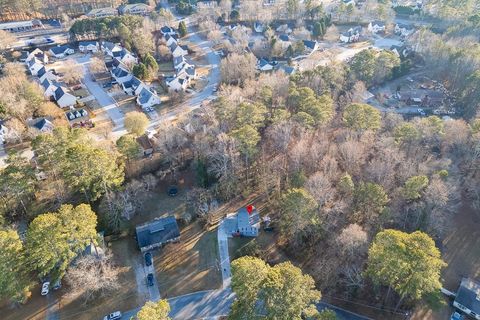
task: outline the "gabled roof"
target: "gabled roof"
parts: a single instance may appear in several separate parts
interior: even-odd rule
[[[174,57],[173,60],[173,65],[176,66],[184,62],[186,62],[186,60],[184,56],[177,56],[179,57]]]
[[[37,75],[40,79],[46,72],[46,70],[44,66],[42,66],[37,73]]]
[[[180,231],[178,225],[174,216],[168,216],[168,217],[156,219],[146,224],[136,227],[136,231],[137,241],[140,249],[144,248],[147,249],[152,246],[158,246],[167,242],[175,239],[180,237]]]
[[[68,93],[68,91],[65,87],[59,86],[58,86],[54,93],[54,97],[56,101],[60,100],[62,97]]]
[[[172,28],[168,26],[163,26],[163,28],[162,26],[160,30],[162,34],[172,33],[176,31]]]
[[[49,79],[47,77],[41,84],[44,89],[46,90],[50,87],[51,83]]]
[[[306,47],[310,49],[314,49],[316,47],[317,43],[316,41],[307,40],[303,40],[303,42],[305,46]]]
[[[196,71],[194,66],[191,66],[189,67],[185,70],[188,75],[191,76],[195,76],[196,72]]]
[[[113,72],[114,76],[118,78],[122,78],[128,76],[129,74],[129,72],[121,67],[118,67],[113,70]]]
[[[175,35],[167,34],[165,36],[165,40],[167,40],[167,41],[172,38],[173,39],[176,41],[178,40],[178,35],[174,34]]]
[[[283,34],[279,36],[279,39],[286,42],[287,41],[289,41],[289,39],[288,35]]]
[[[133,88],[135,90],[142,84],[141,80],[135,77],[132,77],[130,80],[123,83],[124,88]]]
[[[261,58],[258,63],[258,66],[261,68],[268,65],[271,65],[270,62],[263,58]]]
[[[43,65],[41,61],[36,58],[31,59],[28,63],[28,66],[31,67],[36,64],[40,64]]]
[[[141,92],[139,93],[138,98],[139,103],[143,105],[144,104],[148,103],[148,102],[151,98],[153,94],[151,91],[145,88],[142,88]]]
[[[38,121],[34,124],[33,123],[33,127],[38,128],[36,129],[41,130],[46,126],[52,126],[53,128],[53,124],[48,120],[44,118],[42,118],[42,119]]]
[[[294,67],[284,65],[284,66],[281,67],[281,68],[286,74],[291,75],[296,72]]]
[[[85,47],[90,45],[97,46],[98,44],[98,42],[96,41],[81,41],[80,43],[79,41],[79,46],[83,46]]]
[[[70,46],[66,45],[63,45],[59,46],[53,47],[50,49],[54,54],[58,54],[65,53],[67,50],[72,49]]]
[[[384,27],[385,26],[385,22],[379,20],[375,20],[371,22],[372,26],[376,25],[380,27]]]
[[[455,298],[455,302],[460,304],[465,307],[466,307],[477,314],[480,314],[480,283],[468,278],[463,278],[460,285]]]

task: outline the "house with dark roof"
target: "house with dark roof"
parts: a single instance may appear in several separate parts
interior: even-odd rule
[[[114,57],[114,52],[121,51],[123,48],[119,45],[112,42],[107,41],[103,41],[100,47],[103,52],[108,55],[112,57]]]
[[[303,40],[303,43],[305,47],[306,52],[309,54],[317,50],[319,46],[318,42],[313,40]]]
[[[33,52],[28,53],[28,54],[24,61],[28,63],[31,60],[35,58],[44,64],[48,63],[48,57],[45,53],[45,52],[38,48],[37,48],[32,51]]]
[[[47,70],[44,66],[43,68],[41,68],[37,74],[38,79],[39,77],[39,82],[42,83],[43,83],[44,80],[47,79],[51,81],[56,81],[58,80],[56,74],[55,76],[51,70]]]
[[[188,79],[189,81],[192,80],[196,79],[196,77],[197,75],[195,66],[188,65],[184,65],[184,67],[177,72],[177,77],[183,77]]]
[[[180,240],[180,232],[175,216],[169,216],[164,218],[158,218],[152,221],[142,225],[136,227],[136,236],[138,245],[141,252],[145,252],[157,248],[162,247],[167,244],[172,242],[176,242]]]
[[[127,4],[123,5],[118,8],[119,13],[123,15],[127,14],[138,15],[146,15],[153,10],[153,8],[143,3],[136,3],[132,4]]]
[[[47,98],[49,98],[53,96],[56,90],[60,85],[54,81],[50,80],[47,77],[42,83],[41,81],[41,85],[44,90],[44,96]]]
[[[257,69],[261,71],[269,71],[273,70],[274,66],[275,66],[274,62],[271,62],[263,58],[262,58],[258,60],[257,65]]]
[[[415,32],[415,27],[412,25],[408,24],[396,23],[394,31],[396,32],[394,33],[403,37],[407,37]]]
[[[293,75],[296,71],[296,69],[294,67],[286,65],[282,65],[280,68],[280,70],[282,70],[285,74],[289,75]]]
[[[94,53],[98,52],[99,48],[99,43],[96,41],[82,41],[80,42],[79,43],[79,51],[83,53]]]
[[[69,93],[67,88],[60,86],[58,86],[56,90],[54,92],[53,96],[57,104],[62,108],[73,106],[76,104],[77,99],[73,94]]]
[[[30,125],[29,123],[30,127],[31,127],[43,133],[50,133],[53,131],[54,127],[53,123],[48,120],[49,119],[43,118],[37,118],[39,119],[35,119],[31,120]]]
[[[170,47],[173,43],[178,43],[178,37],[175,33],[174,35],[166,34],[164,37],[165,42],[166,46]]]
[[[185,55],[189,54],[188,53],[188,46],[181,46],[176,43],[173,43],[169,48],[174,58],[177,57]]]
[[[178,72],[183,69],[186,68],[193,66],[194,66],[193,62],[188,58],[184,56],[173,57],[173,63],[174,69]]]
[[[226,230],[227,234],[235,236],[257,237],[260,227],[260,217],[258,211],[253,205],[249,205],[240,209],[237,212],[234,216],[226,218],[224,223]]]
[[[177,35],[177,32],[172,28],[168,26],[164,26],[160,28],[160,30],[161,34],[165,37],[167,35],[173,36]]]
[[[123,48],[119,51],[115,51],[112,53],[114,58],[118,59],[120,62],[126,65],[130,65],[138,63],[138,59],[130,52],[127,49]]]
[[[26,61],[29,55],[29,52],[27,51],[22,51],[20,57],[19,56],[19,61],[24,62]]]
[[[340,34],[340,41],[344,43],[350,43],[359,41],[361,35],[362,27],[360,26],[356,26],[358,27],[353,27],[348,30],[347,31]]]
[[[148,156],[152,154],[154,150],[154,148],[152,142],[146,134],[143,135],[136,138],[137,143],[140,145],[143,157],[144,156]]]
[[[371,21],[368,26],[368,31],[369,31],[373,33],[385,32],[386,28],[386,26],[385,22],[377,20],[373,20],[375,21]]]
[[[62,58],[66,57],[66,56],[74,53],[74,49],[67,45],[58,45],[56,46],[51,48],[49,51],[50,54],[57,58]]]
[[[86,14],[89,18],[100,18],[109,16],[113,16],[118,15],[118,10],[114,8],[108,7],[104,8],[101,8],[93,9]]]
[[[143,88],[148,88],[142,81],[137,78],[133,76],[130,80],[125,82],[121,84],[125,93],[131,95],[138,95]]]
[[[33,58],[27,62],[27,66],[30,72],[33,76],[37,76],[38,73],[44,66],[42,62],[36,58]]]
[[[154,93],[152,91],[145,87],[143,87],[137,97],[137,104],[141,106],[142,108],[143,109],[148,108],[161,103],[161,101],[159,97]]]
[[[458,309],[470,316],[476,319],[480,320],[480,283],[471,279],[467,278],[463,278],[454,300],[453,306]]]
[[[113,68],[111,71],[112,77],[114,77],[116,81],[120,84],[121,84],[128,81],[132,79],[132,74],[122,66],[118,66],[120,67]]]
[[[169,91],[173,91],[178,92],[186,90],[188,86],[189,82],[187,77],[183,76],[174,76],[176,77],[168,78],[166,80],[166,84],[168,88]]]

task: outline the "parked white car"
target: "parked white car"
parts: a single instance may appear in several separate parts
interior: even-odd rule
[[[122,315],[120,311],[115,311],[117,312],[110,313],[110,314],[105,316],[103,319],[104,320],[116,320],[121,319]]]
[[[44,296],[48,294],[49,292],[49,290],[50,282],[47,281],[42,284],[41,295]]]

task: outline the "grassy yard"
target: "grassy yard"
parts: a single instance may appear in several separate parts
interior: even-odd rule
[[[241,257],[242,255],[249,254],[257,255],[269,263],[274,264],[280,263],[289,260],[276,243],[276,235],[272,232],[264,232],[262,229],[256,238],[243,237],[229,238],[229,252],[231,260]]]
[[[137,307],[146,303],[147,297],[137,292],[135,273],[132,266],[141,259],[137,247],[135,240],[132,238],[124,238],[124,239],[112,242],[110,248],[114,257],[115,262],[120,269],[120,289],[114,292],[107,297],[96,300],[86,306],[80,297],[62,297],[60,304],[61,308],[59,314],[60,319],[77,319],[81,320],[98,319],[111,312],[117,310],[126,311]]]
[[[220,287],[221,283],[221,276],[218,267],[218,246],[216,229],[210,230],[206,232],[199,222],[197,221],[181,229],[181,239],[179,243],[169,244],[154,255],[154,263],[161,296],[164,297],[172,297],[203,290],[216,289]]]

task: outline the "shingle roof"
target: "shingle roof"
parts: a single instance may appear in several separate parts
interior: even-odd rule
[[[380,27],[381,27],[385,26],[385,22],[377,20],[375,20],[371,22],[372,26],[376,25]]]
[[[168,26],[162,26],[160,30],[163,34],[175,32],[174,29]]]
[[[120,67],[118,67],[114,69],[113,73],[117,78],[121,78],[125,77],[129,75],[129,72]]]
[[[460,286],[456,295],[455,302],[456,302],[466,307],[477,314],[480,314],[480,283],[473,280],[467,278],[463,278]]]
[[[143,88],[140,93],[138,97],[138,99],[139,103],[143,105],[144,104],[148,103],[148,102],[153,94],[148,89],[144,88]]]
[[[37,74],[37,75],[40,79],[46,72],[46,70],[44,66],[41,67],[43,68],[40,68]]]
[[[53,125],[51,122],[44,118],[42,118],[42,119],[34,124],[33,127],[37,128],[38,130],[42,130],[46,125],[50,125],[54,126]]]
[[[80,43],[79,41],[79,46],[87,46],[92,45],[97,46],[98,44],[98,42],[96,41],[81,41]]]
[[[314,49],[317,43],[315,42],[317,41],[303,40],[304,45],[308,48],[310,49]]]
[[[136,231],[137,241],[140,248],[145,248],[154,245],[158,245],[163,244],[180,236],[180,231],[178,225],[174,216],[168,216],[168,217],[157,219],[153,221],[143,225],[136,227]]]
[[[66,45],[64,45],[60,46],[52,47],[50,50],[55,54],[59,54],[64,53],[69,49],[71,49],[72,48]]]
[[[55,100],[57,101],[63,97],[67,92],[67,91],[64,87],[60,86],[58,87],[57,88],[54,93]]]

